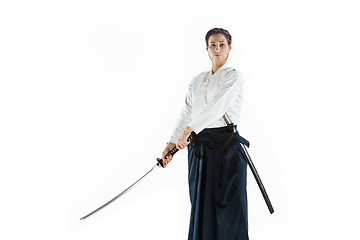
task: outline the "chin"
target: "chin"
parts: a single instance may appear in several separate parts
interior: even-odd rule
[[[226,61],[226,59],[220,58],[216,58],[212,61],[219,63],[223,63],[221,62]]]

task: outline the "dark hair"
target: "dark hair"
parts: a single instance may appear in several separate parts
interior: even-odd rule
[[[206,42],[206,46],[208,46],[208,40],[211,35],[218,34],[223,34],[225,37],[228,43],[228,45],[231,45],[231,40],[232,38],[228,31],[224,29],[220,28],[214,28],[210,30],[209,30],[206,35],[205,38]]]

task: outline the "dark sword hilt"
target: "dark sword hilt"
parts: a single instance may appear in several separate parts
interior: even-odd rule
[[[175,156],[173,155],[179,151],[178,147],[177,149],[175,145],[175,147],[169,151],[165,157],[165,158],[171,155],[171,156]],[[159,165],[164,168],[167,166],[165,165],[164,164],[162,158],[157,158],[158,164],[161,164]],[[168,164],[170,162],[169,160]]]
[[[168,152],[165,156],[165,158],[171,155],[172,156],[174,156],[176,152],[177,153],[179,150],[176,146]],[[157,158],[158,163],[161,167],[165,168],[167,166],[165,165],[164,164],[162,158]],[[187,140],[189,143],[190,139],[190,135],[189,138]],[[167,163],[168,164],[171,160]]]

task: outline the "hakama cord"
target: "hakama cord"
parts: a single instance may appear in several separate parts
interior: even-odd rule
[[[198,134],[192,133],[190,138],[193,143],[188,145],[188,173],[189,189],[191,205],[191,213],[188,240],[248,240],[247,189],[246,191],[247,173],[247,161],[240,142],[249,147],[249,142],[238,134],[237,129],[228,145],[220,151],[209,150],[219,148],[224,145],[232,134],[228,127],[221,127],[219,128],[211,128],[205,129]]]

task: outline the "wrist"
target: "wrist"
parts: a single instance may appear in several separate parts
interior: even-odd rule
[[[193,130],[188,126],[187,126],[184,131],[185,131],[185,132],[188,136]]]

